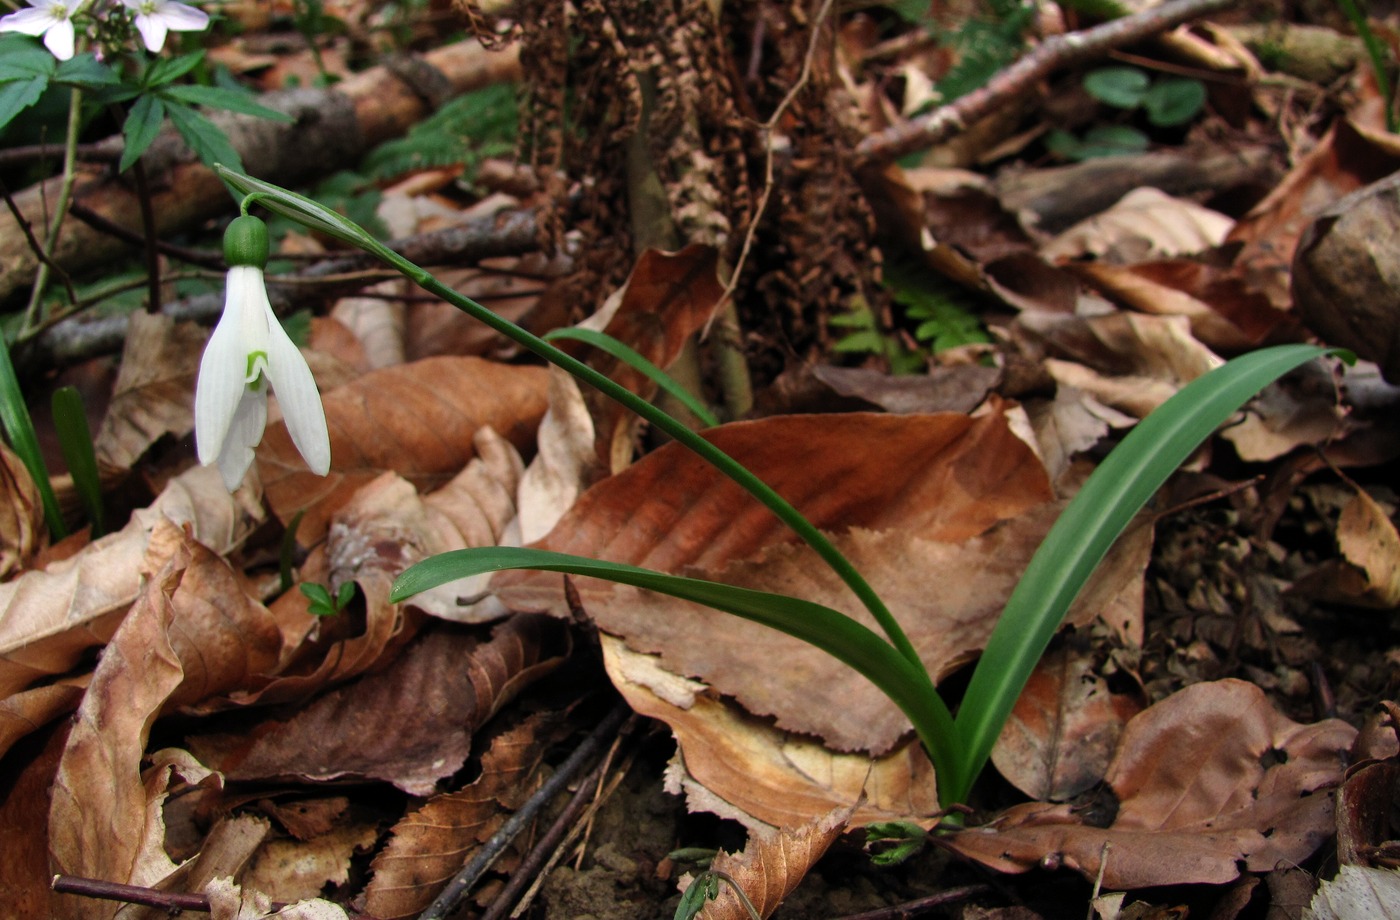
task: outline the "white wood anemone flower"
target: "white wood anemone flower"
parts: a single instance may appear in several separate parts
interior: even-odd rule
[[[122,4],[134,14],[134,22],[148,51],[155,53],[162,51],[169,31],[201,31],[209,25],[209,16],[197,8],[172,0],[122,0]]]
[[[327,425],[319,393],[307,362],[283,329],[272,310],[266,292],[263,269],[268,258],[267,228],[259,218],[244,216],[233,220],[225,235],[225,256],[230,266],[227,277],[225,309],[205,348],[196,387],[194,414],[197,455],[202,464],[218,463],[225,486],[232,492],[241,484],[265,428],[269,388],[275,392],[291,438],[310,469],[320,476],[329,473],[330,451]]]
[[[73,57],[75,49],[75,31],[72,19],[89,0],[28,0],[29,8],[20,10],[0,18],[0,32],[16,31],[31,36],[42,36],[46,47],[59,61],[67,61]]]

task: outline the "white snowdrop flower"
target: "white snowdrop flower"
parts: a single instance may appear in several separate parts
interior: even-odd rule
[[[122,0],[123,5],[135,14],[134,21],[147,49],[153,53],[161,51],[169,31],[197,31],[205,29],[209,22],[209,16],[197,8],[172,0]]]
[[[0,32],[18,32],[33,36],[43,36],[45,46],[58,60],[65,61],[73,57],[74,52],[75,34],[72,17],[86,4],[88,0],[27,0],[30,8],[20,10],[0,18]]]
[[[330,449],[326,419],[316,384],[305,359],[280,325],[269,303],[263,276],[269,248],[266,226],[259,218],[244,216],[233,220],[224,237],[225,256],[230,266],[227,277],[225,307],[220,320],[206,345],[197,379],[194,414],[197,455],[203,465],[217,462],[227,489],[236,490],[248,470],[265,427],[269,386],[276,393],[290,436],[311,471],[324,476],[330,468]]]

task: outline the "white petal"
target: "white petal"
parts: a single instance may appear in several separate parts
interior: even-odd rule
[[[201,30],[207,27],[209,22],[209,16],[201,10],[183,3],[175,2],[163,2],[158,5],[156,15],[160,17],[168,29],[175,31],[194,31]]]
[[[0,18],[0,32],[19,32],[27,35],[36,36],[43,34],[59,22],[48,10],[31,8],[18,11]]]
[[[75,46],[74,28],[71,21],[65,20],[56,24],[45,33],[44,44],[59,61],[67,61],[73,57]]]
[[[197,454],[201,463],[208,464],[220,457],[236,413],[247,389],[248,354],[266,349],[266,327],[262,304],[266,302],[261,271],[245,267],[228,272],[225,309],[205,348],[197,381],[194,413]]]
[[[167,35],[167,24],[160,15],[137,15],[134,21],[147,49],[153,53],[158,52],[163,48]]]
[[[330,467],[330,449],[326,419],[314,378],[305,359],[278,322],[269,305],[267,309],[268,325],[268,376],[282,412],[291,438],[310,469],[318,475],[326,475]]]
[[[231,492],[239,487],[255,456],[254,448],[262,438],[266,420],[267,385],[265,381],[256,389],[245,387],[218,457],[218,465],[226,488]]]

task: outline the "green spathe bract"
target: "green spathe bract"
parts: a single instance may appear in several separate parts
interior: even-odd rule
[[[449,552],[415,565],[398,577],[390,598],[397,603],[421,591],[478,573],[525,568],[599,577],[698,602],[782,630],[830,654],[868,678],[906,714],[935,765],[940,803],[947,806],[964,801],[1015,701],[1075,597],[1120,532],[1186,457],[1263,386],[1329,350],[1311,345],[1278,346],[1240,357],[1189,384],[1138,425],[1091,475],[1039,548],[994,630],[955,720],[896,620],[855,569],[809,521],[732,458],[670,416],[575,359],[456,292],[323,206],[267,183],[221,170],[226,181],[278,212],[379,255],[416,282],[626,406],[684,444],[759,499],[814,548],[868,607],[887,636],[883,638],[839,611],[803,600],[585,558],[526,548],[493,547]]]

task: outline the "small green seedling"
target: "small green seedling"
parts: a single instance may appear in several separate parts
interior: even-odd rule
[[[1141,110],[1150,125],[1160,128],[1178,127],[1193,120],[1204,107],[1206,96],[1205,86],[1199,80],[1180,77],[1153,77],[1138,67],[1114,66],[1096,69],[1085,75],[1081,84],[1088,94],[1105,105],[1130,113]],[[1148,136],[1136,128],[1125,124],[1096,125],[1080,137],[1063,130],[1052,131],[1046,142],[1052,151],[1069,159],[1080,160],[1143,152],[1149,145]]]
[[[877,822],[864,826],[866,836],[865,849],[870,855],[872,863],[881,867],[889,867],[903,863],[923,848],[929,838],[929,833],[915,823],[903,821]]]
[[[677,863],[689,863],[704,867],[695,877],[682,895],[673,920],[693,920],[708,902],[719,898],[721,882],[729,885],[753,920],[760,920],[760,914],[735,879],[726,872],[710,868],[710,863],[717,854],[716,850],[700,848],[685,848],[668,853],[668,858]]]
[[[308,612],[319,617],[336,616],[343,612],[355,595],[356,583],[351,580],[342,584],[333,598],[327,587],[318,583],[303,583],[299,586],[300,590],[309,600]]]

